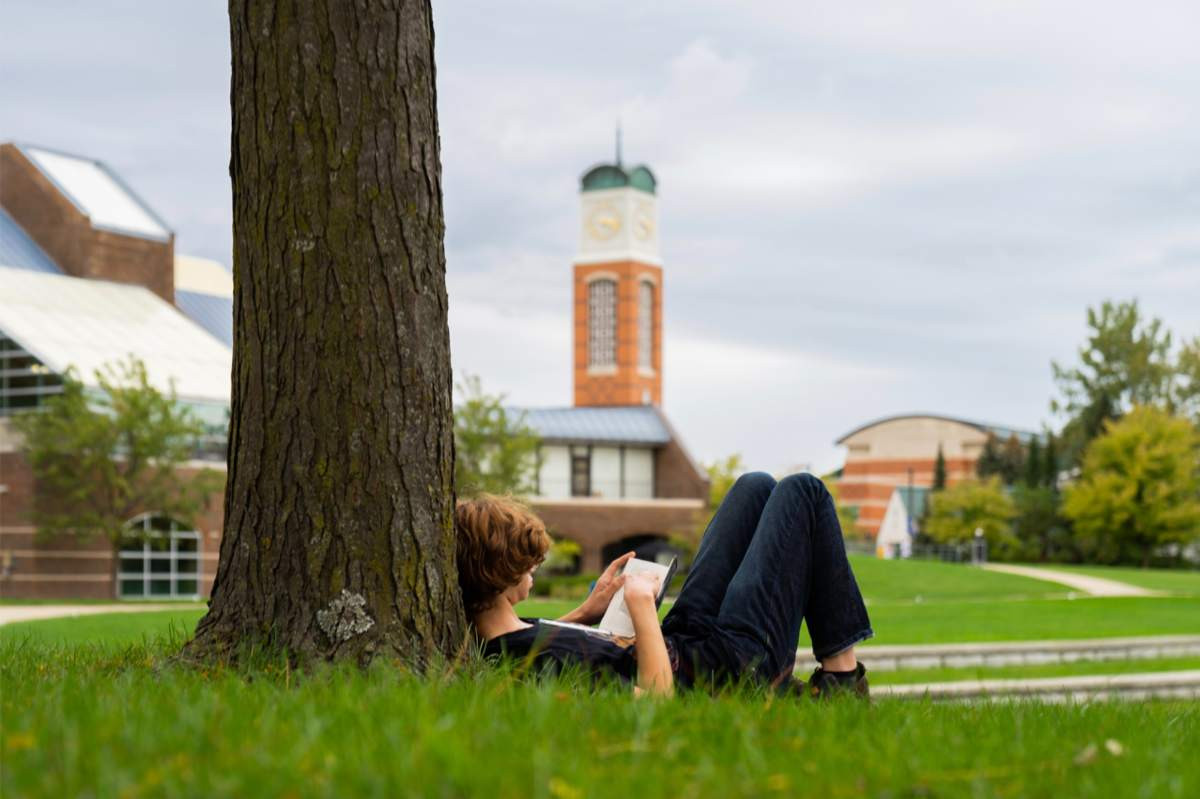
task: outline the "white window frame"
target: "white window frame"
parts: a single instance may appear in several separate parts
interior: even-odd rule
[[[137,536],[136,540],[122,543],[116,552],[117,564],[116,594],[119,599],[199,599],[203,575],[202,538],[198,531],[184,529],[173,519],[157,513],[145,513],[134,518],[126,525],[128,529]],[[169,523],[170,547],[165,551],[151,549],[151,540],[162,537],[165,532],[151,528],[153,521],[166,519]],[[143,593],[126,595],[123,591],[123,585],[126,580],[142,580]],[[125,560],[141,558],[142,569],[140,573],[123,571]],[[170,593],[152,593],[151,581],[169,580]],[[195,552],[180,552],[177,542],[185,540],[195,541]],[[180,580],[195,580],[195,592],[180,592],[179,585]],[[195,572],[180,572],[179,567],[180,561],[195,561]],[[165,573],[152,571],[152,564],[166,560],[169,564],[169,570]]]

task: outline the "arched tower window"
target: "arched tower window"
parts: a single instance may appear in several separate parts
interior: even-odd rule
[[[642,281],[639,287],[638,334],[639,367],[648,370],[653,369],[654,285],[648,281]]]
[[[589,283],[588,290],[589,343],[589,366],[599,366],[604,367],[616,365],[616,282],[610,279],[598,279]]]
[[[200,592],[201,568],[199,534],[168,517],[156,514],[143,514],[130,521],[127,526],[128,533],[121,543],[118,554],[118,596],[124,598],[160,597],[165,598],[199,597]]]

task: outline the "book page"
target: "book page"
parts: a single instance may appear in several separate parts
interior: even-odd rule
[[[633,637],[636,633],[624,597],[623,586],[613,597],[599,625],[599,629],[623,637]],[[664,581],[669,571],[669,566],[635,558],[627,562],[622,573],[628,575],[646,572],[657,576]]]

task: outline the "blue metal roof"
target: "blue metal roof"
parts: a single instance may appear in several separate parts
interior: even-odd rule
[[[233,307],[232,298],[203,293],[177,290],[175,294],[175,304],[183,314],[191,319],[232,350],[233,344]]]
[[[530,408],[515,407],[506,409],[515,416],[525,411],[525,421],[544,441],[565,441],[663,445],[671,441],[671,434],[659,413],[653,406],[608,406],[602,407]]]
[[[63,274],[58,266],[8,213],[0,207],[0,265],[14,268],[53,274]]]

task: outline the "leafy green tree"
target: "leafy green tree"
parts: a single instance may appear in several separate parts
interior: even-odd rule
[[[938,491],[945,489],[947,484],[947,468],[942,445],[939,443],[936,456],[933,478],[932,491]]]
[[[1173,416],[1156,407],[1137,406],[1118,422],[1108,422],[1103,435],[1093,441],[1086,451],[1079,480],[1065,490],[1064,513],[1073,523],[1083,553],[1096,562],[1149,564],[1157,548],[1172,544],[1185,546],[1200,537],[1200,435],[1188,420]]]
[[[455,491],[460,496],[482,492],[519,495],[534,491],[539,437],[524,421],[524,413],[514,417],[503,404],[504,396],[485,393],[477,376],[467,375],[455,386],[460,398],[454,410],[455,462]]]
[[[1176,379],[1174,398],[1174,406],[1177,413],[1191,417],[1196,424],[1200,426],[1200,335],[1183,344],[1178,357],[1176,369]]]
[[[211,493],[220,489],[223,477],[208,468],[186,477],[178,469],[190,460],[205,427],[177,401],[173,385],[166,395],[150,384],[144,364],[133,357],[107,365],[94,372],[99,391],[88,391],[72,369],[62,376],[62,393],[47,398],[39,409],[14,416],[13,426],[22,436],[36,482],[36,494],[32,515],[39,534],[49,536],[69,534],[82,538],[103,535],[115,544],[130,534],[126,525],[137,513],[158,512],[189,524],[204,508]]]
[[[1136,300],[1116,304],[1106,300],[1098,312],[1090,307],[1087,312],[1088,340],[1078,351],[1080,364],[1069,368],[1052,361],[1053,373],[1062,397],[1051,401],[1051,408],[1068,416],[1062,435],[1068,461],[1078,465],[1088,443],[1102,432],[1105,422],[1119,418],[1135,405],[1160,405],[1167,408],[1173,400],[1176,367],[1170,360],[1171,335],[1157,318],[1143,319]]]
[[[993,477],[986,481],[966,481],[930,495],[931,507],[924,533],[937,543],[965,543],[973,538],[976,529],[981,529],[989,547],[989,556],[1002,559],[1016,556],[1020,550],[1019,543],[1012,533],[1010,523],[1015,515],[1014,503],[1005,492],[998,478]]]

